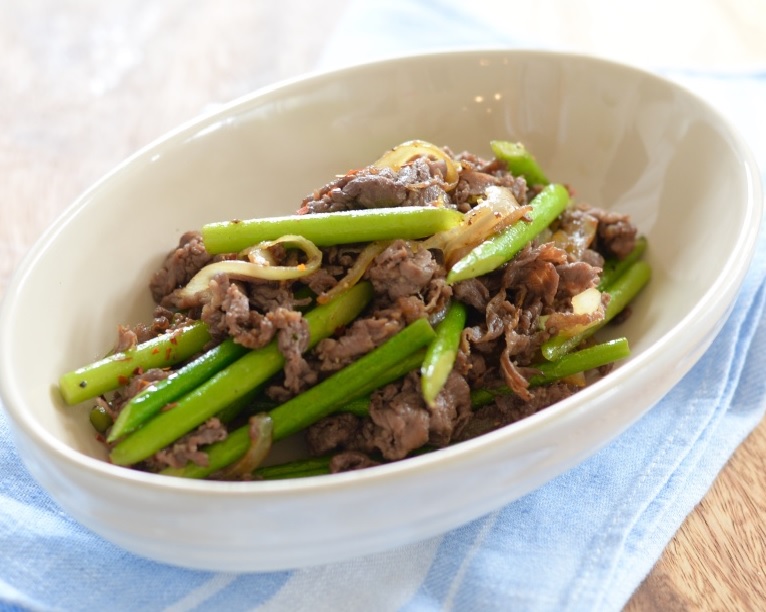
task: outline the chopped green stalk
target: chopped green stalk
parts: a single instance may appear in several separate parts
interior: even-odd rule
[[[238,252],[250,246],[289,234],[303,236],[318,246],[329,246],[359,242],[399,239],[421,239],[456,226],[462,222],[463,215],[455,210],[437,206],[425,207],[408,207],[384,208],[285,216],[261,219],[239,220],[206,224],[201,230],[206,250],[213,254]]]
[[[127,351],[115,353],[94,363],[62,375],[59,381],[60,391],[65,401],[71,405],[96,397],[125,385],[135,373],[153,368],[166,368],[188,359],[202,350],[211,338],[207,326],[201,322],[194,322],[151,339]]]
[[[306,428],[331,413],[346,402],[369,392],[372,383],[379,387],[381,379],[389,370],[432,341],[435,334],[427,320],[420,318],[378,347],[310,389],[267,413],[273,421],[273,438],[275,442]],[[209,445],[206,449],[209,464],[203,467],[190,462],[182,468],[166,468],[162,474],[193,478],[203,478],[238,460],[246,451],[249,445],[248,427],[244,426],[230,433],[225,440]]]
[[[370,384],[357,391],[354,398],[350,399],[336,409],[335,412],[341,413],[350,413],[361,418],[369,416],[370,394],[377,389],[398,380],[408,373],[421,367],[426,354],[426,349],[421,349],[397,363],[395,366],[388,370],[376,380],[370,382]]]
[[[570,336],[563,334],[557,334],[544,343],[542,347],[543,356],[550,361],[557,361],[564,355],[577,348],[582,341],[592,335],[619,314],[650,280],[651,274],[651,268],[643,259],[635,262],[618,277],[611,282],[604,290],[611,297],[605,309],[605,317],[598,324],[590,326],[580,333]]]
[[[144,460],[198,426],[243,396],[266,382],[283,367],[285,360],[275,339],[265,347],[249,352],[213,376],[209,380],[178,400],[172,410],[162,412],[117,444],[110,454],[111,461],[118,465],[131,465]],[[366,282],[355,286],[347,292],[305,314],[310,336],[309,348],[330,335],[338,328],[351,322],[359,315],[371,298],[373,292],[370,284]]]
[[[426,353],[426,349],[420,349],[404,357],[378,377],[369,379],[368,383],[362,385],[355,391],[353,395],[348,394],[346,403],[337,411],[341,412],[351,412],[356,411],[349,404],[367,396],[377,389],[388,384],[398,380],[408,373],[418,368],[422,365]]]
[[[129,400],[122,409],[108,437],[108,441],[112,442],[135,430],[158,413],[165,407],[202,384],[213,375],[235,361],[246,353],[249,349],[234,343],[233,339],[229,338],[173,373],[167,378],[152,384]]]
[[[636,239],[635,246],[627,256],[622,259],[614,258],[607,259],[604,264],[598,289],[603,290],[626,271],[635,262],[642,258],[647,246],[647,240],[644,236]]]
[[[534,157],[521,143],[516,143],[508,141],[490,141],[491,148],[495,157],[507,163],[507,169],[515,176],[523,176],[528,185],[548,185],[549,181]]]
[[[325,456],[316,458],[302,459],[278,465],[259,467],[254,473],[255,477],[265,480],[285,479],[302,477],[325,474],[329,474],[330,456]]]
[[[303,429],[333,412],[336,406],[366,390],[371,383],[379,381],[381,376],[408,356],[429,344],[434,338],[435,333],[426,319],[418,319],[375,349],[308,390],[276,408],[269,413],[274,422],[274,439],[279,440]]]
[[[470,251],[452,267],[447,276],[447,282],[453,284],[459,281],[484,275],[498,268],[514,256],[554,220],[569,205],[569,195],[566,188],[557,184],[549,184],[531,202],[532,209],[528,214],[527,219],[522,219],[489,238]]]
[[[113,420],[111,416],[103,406],[99,405],[94,405],[89,414],[89,420],[96,431],[103,434],[112,426]]]
[[[363,418],[369,415],[370,396],[367,394],[363,396],[349,401],[337,410],[337,412],[351,413],[358,417]]]
[[[467,315],[467,310],[464,303],[452,299],[445,317],[436,327],[436,338],[429,346],[421,370],[422,393],[427,405],[432,406],[453,368],[458,351],[461,335],[464,328]]]
[[[549,384],[568,376],[600,367],[628,357],[630,353],[629,345],[626,338],[618,338],[562,356],[558,361],[539,364],[533,367],[539,371],[529,379],[529,386],[534,387]],[[478,407],[488,404],[498,395],[506,395],[512,392],[507,386],[490,390],[482,389],[472,392],[471,397],[473,406]]]

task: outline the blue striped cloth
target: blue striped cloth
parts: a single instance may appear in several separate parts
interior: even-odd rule
[[[260,574],[225,574],[183,570],[140,559],[93,535],[60,510],[27,474],[14,450],[7,418],[0,410],[0,608],[12,610],[305,610],[318,611],[369,610],[619,610],[650,570],[681,523],[707,490],[736,447],[763,417],[766,392],[766,330],[763,317],[766,269],[766,240],[764,236],[733,312],[721,333],[694,369],[647,415],[598,454],[538,490],[500,510],[446,534],[416,544],[348,562],[302,570]],[[323,66],[439,47],[535,44],[515,39],[462,11],[461,4],[442,1],[424,25],[421,3],[392,1],[362,10],[355,4],[326,48]],[[766,105],[766,74],[716,75],[678,71],[666,74],[702,94],[732,120],[749,139],[762,168],[766,168],[766,133],[758,115]]]

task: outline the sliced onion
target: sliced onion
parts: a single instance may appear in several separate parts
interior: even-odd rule
[[[288,235],[275,240],[262,242],[242,252],[240,256],[247,257],[248,261],[240,260],[225,260],[209,264],[201,269],[189,282],[186,286],[177,292],[184,297],[189,297],[208,290],[211,279],[218,274],[225,273],[231,278],[241,280],[261,279],[266,280],[289,280],[304,277],[313,273],[319,268],[322,262],[322,254],[319,248],[312,242],[302,236]],[[286,248],[296,248],[304,252],[307,258],[307,262],[292,266],[281,266],[275,262],[269,250],[276,245],[282,245]]]
[[[438,233],[423,243],[426,248],[439,248],[444,252],[446,264],[448,268],[469,251],[488,238],[520,219],[531,210],[530,206],[520,206],[509,188],[501,186],[488,186],[485,191],[484,199],[477,205],[464,215],[463,223],[454,228]]]
[[[248,478],[260,465],[268,455],[271,449],[273,434],[273,422],[270,416],[264,412],[250,417],[249,428],[250,444],[245,454],[238,461],[219,472],[220,479],[229,480]]]
[[[382,155],[372,166],[380,168],[389,168],[395,171],[399,171],[406,164],[420,157],[428,157],[443,161],[446,166],[445,182],[448,186],[447,191],[455,187],[458,181],[460,168],[460,164],[439,147],[429,142],[420,140],[411,140],[396,146]]]
[[[339,294],[344,292],[356,284],[362,277],[373,260],[378,255],[390,245],[392,241],[376,241],[368,244],[359,254],[355,262],[348,270],[346,276],[342,279],[333,287],[327,291],[320,294],[317,298],[317,302],[321,304],[328,302]]]
[[[571,299],[573,311],[577,315],[583,314],[588,315],[595,313],[601,308],[602,302],[602,296],[600,291],[593,287],[574,295]]]
[[[551,239],[558,247],[563,249],[577,260],[581,259],[584,251],[590,247],[596,236],[598,224],[598,220],[593,216],[588,214],[584,214],[579,216],[571,218],[568,222],[565,229],[561,228],[554,232]]]

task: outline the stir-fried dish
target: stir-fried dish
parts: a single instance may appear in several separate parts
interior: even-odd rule
[[[649,280],[651,270],[643,258],[646,242],[628,216],[579,202],[570,187],[550,181],[522,144],[493,140],[489,157],[412,140],[391,149],[372,164],[345,173],[306,196],[292,216],[214,222],[184,234],[148,283],[157,307],[152,321],[119,328],[116,345],[107,357],[61,376],[60,389],[67,404],[91,403],[90,419],[113,464],[180,477],[243,480],[298,477],[366,468],[443,448],[513,423],[571,395],[603,376],[630,352],[625,337],[599,343],[597,331],[628,316],[630,302]],[[307,457],[276,466],[270,456],[274,443],[300,435]]]

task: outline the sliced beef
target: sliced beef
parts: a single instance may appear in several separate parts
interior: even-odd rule
[[[385,312],[379,312],[371,316],[357,319],[337,338],[327,338],[320,341],[315,350],[322,371],[335,371],[349,364],[358,357],[367,353],[381,344],[402,329],[404,324],[401,318],[396,318]]]
[[[475,309],[482,312],[486,309],[491,294],[486,282],[481,279],[473,278],[458,282],[454,286],[454,296],[462,302],[471,306]]]
[[[405,377],[403,382],[391,384],[374,393],[371,398],[369,412],[371,421],[374,426],[365,432],[371,445],[378,449],[385,459],[392,460],[402,459],[412,451],[426,444],[429,439],[430,417],[419,389],[419,378],[414,373]]]
[[[268,317],[277,330],[277,342],[279,350],[285,358],[284,373],[284,387],[294,395],[309,387],[317,382],[318,375],[311,367],[304,357],[304,353],[309,348],[310,336],[308,323],[299,312],[278,307],[275,311],[268,313]]]
[[[630,220],[629,215],[593,208],[589,211],[598,219],[598,227],[597,232],[600,252],[606,256],[612,255],[621,259],[628,255],[634,247],[638,228]]]
[[[556,297],[562,299],[569,298],[586,290],[597,286],[600,278],[601,268],[579,260],[578,262],[566,263],[556,266],[556,270],[559,280]]]
[[[366,273],[366,277],[370,280],[376,293],[387,295],[392,300],[406,296],[421,294],[438,270],[439,266],[431,251],[421,248],[414,251],[409,242],[404,240],[396,240],[380,254],[375,258]]]
[[[576,392],[580,388],[564,383],[554,383],[548,386],[535,388],[529,399],[525,400],[512,394],[497,397],[493,403],[475,410],[470,421],[457,437],[455,441],[464,441],[495,430],[518,421],[531,415],[540,410],[568,397]]]
[[[122,408],[129,400],[153,383],[164,380],[172,373],[169,369],[157,368],[152,368],[143,372],[139,372],[130,378],[128,384],[122,387],[112,402],[113,407],[118,410]]]
[[[150,281],[150,289],[155,302],[160,304],[177,289],[186,285],[198,271],[212,260],[212,256],[205,250],[201,235],[198,231],[190,231],[183,234],[179,241],[178,247],[168,254],[161,267],[152,277]]]
[[[459,434],[469,421],[472,414],[470,388],[464,377],[453,370],[450,374],[443,389],[436,398],[433,405],[427,407],[430,416],[429,425],[429,444],[439,447],[447,446],[455,436]]]
[[[202,466],[208,466],[208,456],[200,447],[223,440],[227,437],[227,430],[218,418],[211,418],[195,430],[184,436],[172,445],[156,453],[152,461],[154,469],[160,470],[166,467],[181,468],[190,462]]]
[[[330,461],[329,468],[330,473],[337,473],[357,470],[380,465],[379,461],[374,460],[364,453],[357,451],[347,451],[334,455]]]
[[[411,372],[400,381],[388,385],[377,391],[371,397],[368,420],[352,433],[344,447],[353,450],[359,450],[369,454],[372,448],[388,460],[397,460],[405,457],[414,450],[428,444],[435,446],[444,446],[450,443],[455,435],[465,427],[471,416],[470,390],[464,378],[455,372],[451,373],[445,386],[432,406],[426,406],[420,391],[420,378],[418,372]]]
[[[339,449],[345,449],[351,447],[359,434],[361,426],[360,418],[350,413],[341,412],[324,418],[307,429],[305,439],[309,453],[313,456],[321,456],[329,454]]]
[[[227,275],[220,274],[213,277],[209,285],[209,301],[203,306],[201,317],[208,326],[213,337],[219,340],[228,337],[232,337],[236,343],[251,349],[260,348],[272,340],[276,331],[276,327],[272,319],[265,315],[250,308],[250,301],[242,284],[230,281]]]
[[[526,201],[526,181],[522,178],[516,178],[509,174],[492,174],[467,168],[461,173],[454,196],[457,209],[463,212],[467,212],[482,200],[487,188],[491,186],[507,187],[522,206]]]
[[[299,212],[305,214],[386,207],[409,206],[423,206],[438,201],[450,202],[445,189],[441,165],[424,158],[419,158],[403,166],[398,171],[370,166],[358,170],[354,170],[326,185],[305,198]]]

